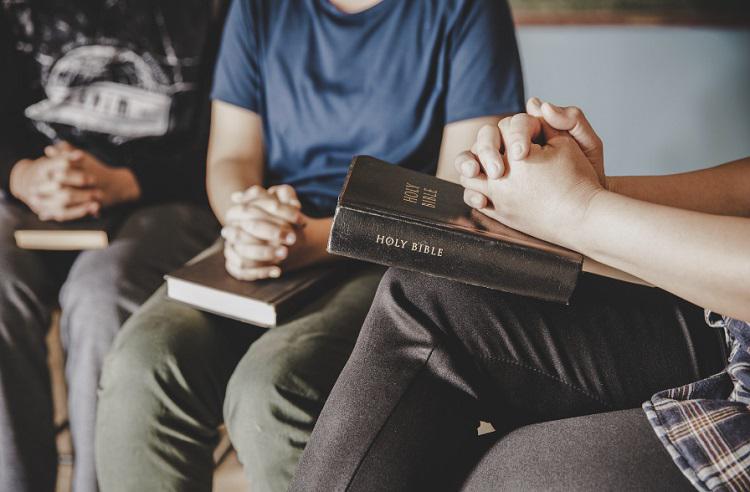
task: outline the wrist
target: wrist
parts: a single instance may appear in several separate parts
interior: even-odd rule
[[[618,193],[619,181],[617,176],[611,177],[613,176],[605,176],[604,180],[605,180],[604,187],[605,185],[606,190],[616,193]]]
[[[298,232],[299,249],[295,249],[295,245],[290,248],[290,257],[286,262],[287,266],[293,269],[328,261],[332,256],[328,254],[326,248],[331,225],[331,219],[308,219],[306,225],[302,230]]]
[[[116,192],[116,203],[123,203],[136,201],[140,199],[142,192],[139,184],[133,172],[127,168],[116,168],[112,170],[115,177],[115,183],[117,183]]]
[[[601,232],[600,219],[602,214],[602,210],[606,208],[608,203],[616,194],[603,188],[600,188],[590,196],[586,202],[583,213],[579,221],[572,227],[566,231],[566,238],[565,242],[567,246],[576,251],[590,257],[595,257],[597,248],[597,231]]]
[[[310,239],[310,243],[313,248],[313,254],[315,258],[315,262],[323,261],[330,257],[327,251],[327,244],[332,222],[330,219],[313,219],[308,221],[306,228]]]

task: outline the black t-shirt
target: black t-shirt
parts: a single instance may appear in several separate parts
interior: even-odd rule
[[[0,96],[0,128],[8,138],[0,137],[0,183],[7,190],[10,169],[20,158],[39,158],[45,145],[63,139],[90,152],[109,165],[132,169],[140,184],[145,201],[166,201],[178,199],[204,199],[205,152],[208,129],[208,91],[221,22],[220,5],[210,0],[155,1],[151,0],[0,0],[0,74],[2,89]]]

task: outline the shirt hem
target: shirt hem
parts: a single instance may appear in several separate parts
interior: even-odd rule
[[[213,101],[220,101],[231,105],[236,106],[254,113],[259,114],[259,111],[257,107],[244,101],[235,98],[229,97],[219,94],[215,95],[213,94],[209,97]]]

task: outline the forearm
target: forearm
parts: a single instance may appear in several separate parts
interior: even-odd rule
[[[208,170],[206,179],[209,202],[215,215],[220,222],[224,225],[227,212],[232,206],[231,195],[236,192],[242,192],[254,185],[262,185],[262,163],[251,164],[241,160],[228,158],[209,162]]]
[[[607,177],[607,183],[610,191],[643,201],[684,209],[719,215],[750,217],[750,157],[712,168],[693,172],[661,176],[635,176]]]
[[[568,232],[566,240],[569,246],[596,260],[634,275],[696,304],[739,319],[750,320],[750,257],[747,252],[750,241],[750,219],[713,215],[658,205],[603,191],[592,200],[586,216],[580,226]]]

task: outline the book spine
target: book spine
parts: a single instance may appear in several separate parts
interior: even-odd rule
[[[453,229],[444,228],[355,208],[339,206],[336,212],[328,247],[330,253],[450,279],[470,284],[558,303],[567,303],[576,285],[581,268],[580,262],[531,248],[503,242],[490,238]]]

